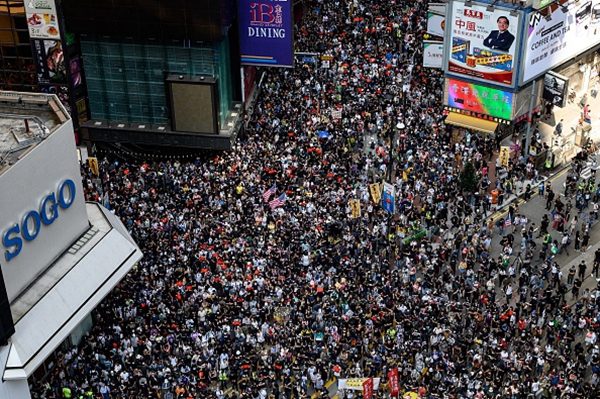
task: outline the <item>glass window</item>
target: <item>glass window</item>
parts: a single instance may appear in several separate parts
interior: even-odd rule
[[[169,120],[164,82],[166,73],[190,75],[206,75],[219,78],[220,104],[221,123],[224,121],[232,102],[232,92],[231,83],[227,40],[216,49],[207,45],[200,45],[190,48],[172,45],[142,44],[123,41],[104,41],[82,40],[81,44],[82,54],[89,92],[91,113],[94,119],[107,120],[118,122],[141,122],[157,124],[166,124]]]

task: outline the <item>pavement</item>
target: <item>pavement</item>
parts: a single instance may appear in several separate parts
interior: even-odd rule
[[[495,207],[491,218],[495,221],[507,215],[510,204],[511,205],[519,207],[528,201],[523,200],[523,195],[528,184],[530,183],[532,195],[529,201],[530,202],[536,197],[538,196],[538,187],[541,181],[545,183],[549,181],[551,182],[553,191],[557,192],[557,189],[560,185],[560,192],[564,191],[564,187],[561,186],[565,181],[567,173],[569,169],[569,165],[564,165],[555,170],[548,176],[541,176],[537,181],[527,180],[515,187],[514,193],[507,198],[502,204]],[[544,201],[543,200],[545,206],[545,199]],[[554,184],[556,184],[556,189]]]
[[[560,148],[556,153],[557,155],[556,164],[560,163],[567,164],[570,159],[575,155],[579,149],[575,144],[575,131],[572,129],[577,127],[582,114],[582,108],[580,104],[581,99],[583,92],[572,101],[568,101],[564,108],[556,107],[553,108],[552,115],[542,118],[538,126],[541,134],[542,140],[552,147],[555,138],[554,131],[557,124],[560,120],[563,120],[563,131]],[[586,103],[590,105],[591,126],[590,137],[597,143],[600,139],[600,94],[593,98],[591,95],[591,89],[597,79],[595,76],[590,83],[587,93],[587,99]],[[588,125],[587,123],[582,123],[581,127]],[[559,148],[554,146],[555,149]]]
[[[569,254],[562,252],[553,259],[560,265],[565,282],[571,264],[578,264],[585,259],[587,266],[587,274],[580,291],[581,293],[587,288],[591,289],[596,287],[597,283],[596,279],[590,275],[595,251],[600,247],[600,224],[596,221],[592,226],[590,232],[590,245],[585,252],[576,251],[572,243],[569,248]],[[528,202],[519,196],[510,201],[517,209],[518,213],[527,216],[531,223],[535,223],[537,234],[542,216],[551,212],[545,209],[546,198],[538,195],[537,185],[534,185],[535,193]],[[564,197],[564,185],[569,168],[562,168],[547,179],[551,184],[552,190],[561,197],[562,202],[570,201],[574,204],[574,197]],[[497,258],[501,252],[500,241],[502,237],[497,231],[492,238],[491,256]],[[503,208],[492,214],[492,219],[497,220],[506,216],[508,209],[508,203]],[[517,230],[515,234],[515,242],[513,248],[513,255],[518,255],[521,235]],[[549,226],[549,231],[554,239],[560,242],[562,234]],[[587,218],[589,209],[585,209],[579,216],[578,230],[582,224],[582,220]],[[538,251],[542,242],[542,238],[536,238]],[[539,263],[536,250],[532,264]],[[577,209],[573,205],[571,216],[577,214]],[[600,177],[600,172],[595,179],[596,185]],[[600,161],[600,155],[596,154],[594,158]],[[504,230],[512,232],[513,228],[511,227]],[[567,293],[567,300],[571,299]]]

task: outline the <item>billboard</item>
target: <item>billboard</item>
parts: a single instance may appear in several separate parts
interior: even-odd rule
[[[293,67],[294,56],[293,49],[293,25],[292,0],[239,0],[240,47],[241,61],[242,65]]]
[[[476,116],[482,115],[486,115],[507,120],[512,120],[513,97],[513,93],[506,91],[481,85],[450,78],[446,80],[447,90],[447,105],[453,108],[466,111]]]
[[[59,39],[60,35],[59,24],[57,14],[55,0],[25,0],[25,10],[30,38],[35,39]]]
[[[526,27],[524,56],[522,62],[522,73],[521,82],[525,83],[541,75],[547,71],[565,62],[600,43],[600,0],[588,0],[561,6],[552,5],[543,10],[544,14],[540,12],[534,12],[530,14],[528,23]]]
[[[32,39],[33,54],[37,67],[38,82],[42,84],[65,84],[67,81],[67,72],[65,62],[64,52],[62,46],[62,42],[58,40],[44,40]]]
[[[538,10],[545,7],[550,4],[554,2],[556,0],[533,0],[532,3],[532,8]]]
[[[445,13],[439,13],[434,11],[430,8],[427,14],[427,33],[437,36],[442,37],[444,36],[445,26]]]
[[[443,59],[444,43],[441,41],[424,40],[423,43],[424,48],[423,51],[423,67],[437,68],[441,69],[443,66]]]
[[[193,77],[189,79],[179,79],[179,75],[168,76],[166,81],[168,89],[168,96],[171,113],[172,130],[179,132],[215,134],[219,134],[218,97],[218,80],[208,77]]]
[[[455,0],[452,4],[450,18],[451,23],[449,27],[446,41],[447,53],[447,72],[494,84],[513,87],[516,83],[516,73],[519,31],[521,12],[514,15],[508,10],[496,7],[488,12],[487,5],[473,4],[469,6]]]
[[[553,72],[549,72],[545,74],[543,82],[543,92],[542,96],[544,100],[554,105],[562,108],[566,105],[567,94],[568,90],[568,78]]]
[[[78,87],[82,84],[83,80],[82,73],[82,62],[80,57],[76,56],[70,60],[70,74],[71,84],[74,89]]]

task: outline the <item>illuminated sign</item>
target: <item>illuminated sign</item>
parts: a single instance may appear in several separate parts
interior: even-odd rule
[[[540,12],[534,12],[530,14],[525,37],[523,62],[521,70],[522,74],[521,82],[524,84],[553,68],[564,63],[600,43],[600,0],[581,1],[560,6],[552,4]]]
[[[292,0],[239,0],[239,25],[241,63],[245,65],[293,67],[294,60],[293,47],[293,21]]]
[[[30,38],[35,39],[60,39],[60,34],[58,18],[55,2],[54,0],[26,0],[24,2],[28,28]]]
[[[462,81],[455,79],[447,79],[447,106],[461,110],[468,111],[476,116],[481,115],[486,115],[507,120],[512,120],[513,97],[513,93],[506,91],[477,84]]]

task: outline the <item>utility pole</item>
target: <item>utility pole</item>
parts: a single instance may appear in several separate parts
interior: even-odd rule
[[[532,128],[533,118],[532,113],[535,100],[535,93],[536,83],[535,79],[531,84],[530,100],[528,112],[528,121],[526,134],[526,138],[524,152],[525,159],[527,160],[529,156],[529,151],[531,143]]]

